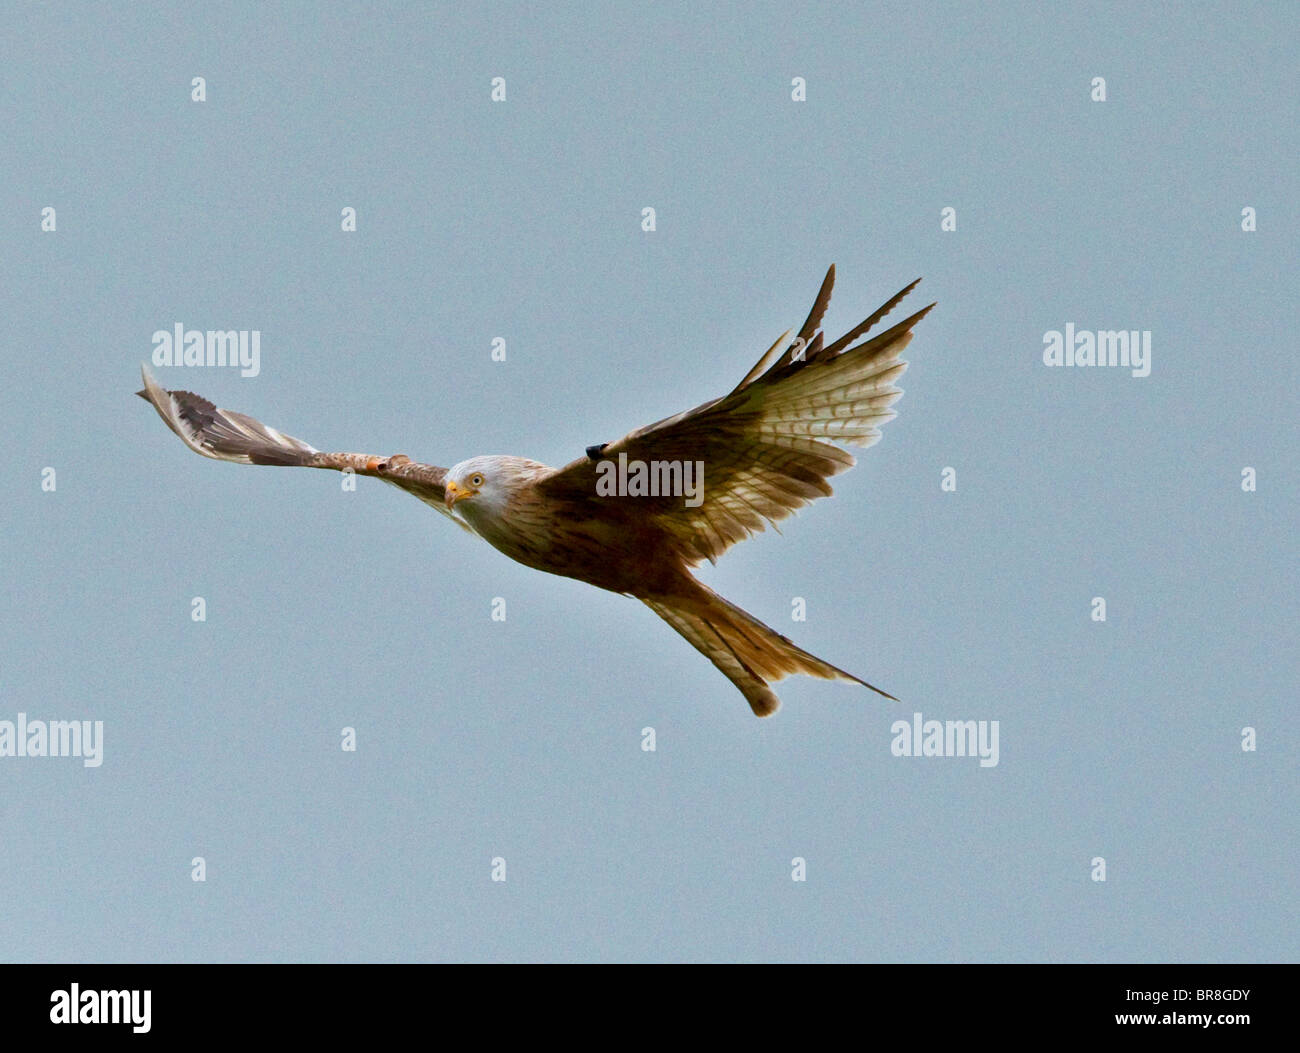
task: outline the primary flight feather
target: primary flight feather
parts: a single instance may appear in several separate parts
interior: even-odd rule
[[[144,397],[188,447],[203,456],[240,463],[348,470],[382,479],[411,493],[520,563],[639,598],[708,658],[740,690],[757,716],[771,715],[780,705],[769,684],[792,674],[853,681],[891,698],[887,693],[805,651],[698,581],[689,570],[705,559],[713,561],[731,545],[780,521],[810,501],[833,493],[826,479],[853,466],[854,458],[839,446],[872,446],[902,392],[893,384],[907,366],[899,357],[932,304],[871,338],[859,341],[917,285],[913,282],[843,337],[827,345],[820,328],[836,274],[832,264],[805,323],[794,337],[784,333],[729,394],[589,449],[586,454],[559,470],[518,456],[478,456],[446,468],[415,462],[403,455],[380,457],[351,453],[325,453],[243,414],[218,408],[196,394],[162,389],[144,368]],[[632,464],[703,465],[702,499],[686,502],[681,494],[609,492],[613,468]]]

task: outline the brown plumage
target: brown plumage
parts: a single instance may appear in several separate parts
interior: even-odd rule
[[[915,326],[933,304],[871,338],[855,344],[916,286],[912,283],[843,337],[827,345],[820,328],[835,278],[832,265],[806,321],[795,338],[780,337],[731,393],[598,446],[560,470],[518,457],[474,457],[447,469],[415,462],[402,455],[385,458],[349,453],[325,453],[244,415],[220,409],[191,392],[162,390],[145,371],[144,396],[185,443],[203,456],[242,463],[323,468],[374,476],[413,494],[520,563],[639,598],[701,652],[738,687],[758,716],[775,713],[780,701],[768,685],[792,674],[853,681],[890,698],[895,697],[812,655],[695,580],[689,569],[832,491],[827,479],[856,463],[838,444],[864,447],[875,443],[901,392],[893,383],[906,367],[900,359]],[[703,465],[702,489],[689,501],[681,491],[653,496],[608,492],[617,465]]]

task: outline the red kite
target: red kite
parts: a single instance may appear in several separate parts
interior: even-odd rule
[[[521,564],[638,598],[672,626],[737,686],[759,717],[775,713],[780,701],[768,685],[793,673],[855,682],[891,699],[895,697],[810,654],[700,583],[689,571],[703,560],[714,561],[732,544],[775,524],[818,497],[832,495],[828,478],[853,466],[854,458],[836,445],[872,446],[902,392],[892,384],[907,367],[899,358],[931,305],[873,337],[855,344],[915,287],[915,281],[840,339],[826,345],[820,327],[835,279],[832,265],[807,319],[793,341],[787,330],[730,393],[607,443],[588,447],[586,455],[559,469],[513,456],[477,456],[446,469],[412,461],[404,455],[380,457],[351,453],[325,453],[242,414],[221,409],[191,392],[162,390],[145,369],[143,392],[169,427],[195,452],[211,458],[249,464],[326,468],[373,476],[406,490]]]

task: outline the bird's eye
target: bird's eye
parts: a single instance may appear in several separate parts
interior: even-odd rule
[[[470,478],[470,483],[473,487],[478,488],[482,486],[484,481],[482,474],[475,474]]]

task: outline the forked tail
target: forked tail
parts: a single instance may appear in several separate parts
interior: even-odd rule
[[[825,679],[855,682],[897,702],[894,697],[859,678],[812,655],[704,585],[694,582],[698,590],[685,597],[641,598],[645,603],[704,655],[739,688],[757,717],[770,716],[780,707],[780,700],[768,685],[789,675],[802,674]]]

